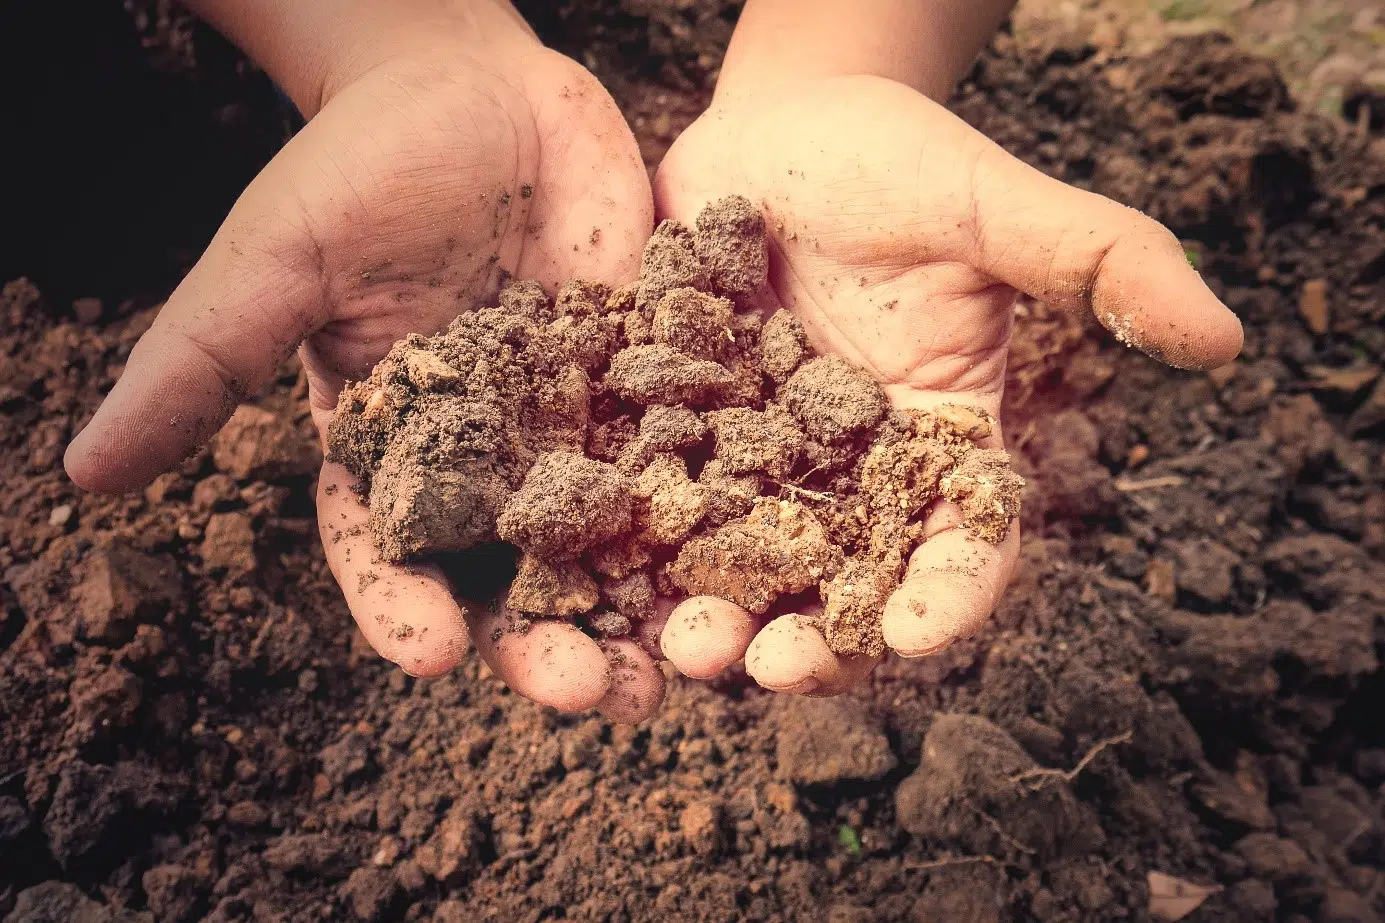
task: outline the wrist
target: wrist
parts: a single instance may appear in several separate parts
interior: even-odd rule
[[[539,48],[539,41],[508,0],[321,0],[187,0],[188,6],[239,47],[266,72],[309,119],[336,94],[368,72],[392,60],[426,56],[464,56],[495,61]]]
[[[862,0],[848,5],[832,0],[748,0],[732,39],[716,90],[720,99],[760,99],[799,90],[805,81],[844,76],[874,76],[905,84],[938,101],[945,100],[1012,7],[1015,0]]]

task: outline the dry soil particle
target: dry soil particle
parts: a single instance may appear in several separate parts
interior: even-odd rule
[[[685,544],[668,571],[673,584],[690,595],[710,595],[729,600],[757,614],[764,614],[779,595],[799,592],[832,575],[840,564],[840,551],[829,544],[824,529],[815,515],[800,503],[761,498],[749,515],[701,535]]]
[[[886,395],[868,375],[838,357],[813,357],[801,323],[782,310],[764,324],[758,311],[737,309],[737,301],[765,284],[768,260],[764,221],[746,199],[714,202],[700,215],[696,234],[676,222],[663,221],[645,247],[639,283],[614,291],[593,282],[569,281],[552,300],[535,282],[517,281],[500,292],[499,306],[461,315],[438,337],[407,337],[361,382],[345,388],[328,438],[330,456],[348,466],[368,493],[375,546],[383,560],[402,561],[503,540],[524,551],[508,602],[516,612],[549,617],[587,616],[586,626],[606,636],[652,613],[654,589],[717,595],[764,614],[782,596],[815,591],[826,605],[821,623],[834,651],[880,654],[880,615],[918,538],[927,506],[944,494],[963,503],[967,526],[992,542],[1001,540],[1018,509],[1019,478],[1007,469],[1004,453],[986,453],[976,443],[992,435],[993,421],[980,411],[957,407],[888,416]],[[595,613],[603,598],[616,612]]]
[[[840,441],[875,425],[885,413],[887,406],[886,400],[878,385],[864,372],[840,357],[823,356],[812,360],[797,370],[788,380],[783,391],[783,398],[788,408],[800,421],[811,436],[827,443]]]
[[[734,295],[749,295],[765,283],[768,273],[768,252],[762,243],[765,238],[765,219],[746,199],[737,196],[722,199],[710,204],[700,212],[696,220],[695,250],[704,267],[714,290]]]
[[[522,486],[506,503],[496,523],[499,536],[533,555],[552,560],[568,560],[595,546],[624,533],[630,526],[632,505],[631,484],[613,465],[568,452],[556,452],[541,456],[530,470]]]

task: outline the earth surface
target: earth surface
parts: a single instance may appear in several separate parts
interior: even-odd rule
[[[79,16],[25,4],[25,41],[2,60],[40,88],[14,116],[23,170],[10,193],[0,323],[0,745],[0,920],[510,920],[1153,921],[1265,921],[1373,921],[1385,913],[1385,730],[1378,707],[1385,690],[1385,378],[1385,141],[1372,121],[1299,104],[1275,65],[1209,33],[1181,37],[1139,56],[1067,30],[1002,33],[957,92],[954,109],[1009,150],[1049,173],[1141,208],[1173,227],[1202,273],[1246,323],[1247,348],[1235,366],[1204,376],[1171,371],[1033,303],[1022,303],[1005,404],[1015,465],[1025,477],[1023,567],[986,633],[933,659],[886,662],[858,692],[831,701],[768,695],[736,669],[710,684],[673,680],[662,714],[637,728],[543,710],[511,694],[474,660],[440,680],[414,680],[375,657],[354,630],[316,542],[312,486],[318,458],[299,368],[291,362],[206,450],[138,495],[108,499],[80,494],[61,473],[61,451],[120,373],[131,346],[242,184],[291,124],[263,77],[173,6],[90,2]],[[595,68],[629,115],[651,166],[706,101],[737,6],[713,0],[523,4],[546,40]],[[95,88],[71,95],[39,78],[63,68]]]

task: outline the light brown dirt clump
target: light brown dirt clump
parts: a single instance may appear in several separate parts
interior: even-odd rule
[[[353,472],[370,504],[372,537],[381,559],[398,563],[505,541],[523,552],[506,601],[521,626],[531,617],[576,618],[597,636],[620,636],[653,614],[656,593],[719,596],[760,614],[821,599],[820,625],[831,647],[838,652],[879,654],[885,648],[879,622],[885,601],[898,585],[928,509],[942,497],[960,504],[965,527],[984,541],[1000,542],[1017,514],[1020,481],[1004,452],[979,447],[994,433],[995,421],[974,407],[944,406],[930,412],[890,412],[885,394],[869,375],[837,356],[814,356],[802,325],[784,310],[765,320],[745,300],[767,283],[768,257],[763,217],[744,199],[730,198],[710,205],[698,218],[696,231],[665,220],[645,247],[639,282],[615,290],[587,280],[567,282],[552,300],[536,282],[516,281],[500,293],[498,306],[463,314],[437,337],[408,336],[363,380],[344,389],[328,438],[330,456]]]

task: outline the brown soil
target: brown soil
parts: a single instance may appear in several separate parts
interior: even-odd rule
[[[271,454],[253,415],[142,495],[111,499],[78,494],[59,470],[62,447],[113,381],[150,316],[147,301],[121,302],[133,267],[74,291],[10,284],[0,304],[0,471],[8,498],[0,507],[0,915],[15,920],[767,920],[1146,921],[1157,874],[1216,889],[1189,921],[1371,921],[1383,915],[1385,736],[1379,717],[1385,540],[1385,386],[1379,385],[1385,352],[1385,163],[1353,126],[1285,111],[1259,65],[1225,44],[1187,40],[1149,61],[1097,61],[1081,43],[1033,48],[1001,37],[956,98],[957,112],[1048,173],[1140,205],[1175,228],[1212,284],[1247,322],[1247,353],[1232,370],[1203,377],[1173,372],[1030,304],[1022,308],[1005,407],[1025,488],[1023,569],[986,634],[933,660],[885,663],[859,693],[832,701],[765,695],[738,672],[712,684],[672,681],[665,710],[644,728],[552,714],[515,698],[473,661],[438,681],[413,680],[382,663],[359,642],[313,538],[311,435],[299,372],[292,364],[254,403],[290,433]],[[531,4],[549,39],[594,61],[637,123],[651,156],[701,103],[735,8],[724,4]],[[640,431],[664,452],[703,436],[698,422],[676,413],[644,419]],[[752,501],[730,489],[737,476],[707,464],[697,482],[717,484],[722,522],[748,515]],[[101,244],[54,246],[75,278],[126,216],[106,212]],[[1325,282],[1326,324],[1309,318],[1299,314],[1305,284]],[[25,33],[24,50],[56,60],[66,34]],[[13,128],[36,151],[55,139],[42,120]],[[146,291],[165,284],[156,267],[143,269]],[[101,295],[100,312],[69,298]],[[247,76],[242,103],[264,91]],[[189,231],[182,254],[206,241]]]
[[[957,405],[889,414],[885,393],[865,372],[836,357],[813,357],[799,320],[780,310],[763,325],[760,312],[738,304],[765,284],[769,266],[764,220],[747,199],[732,196],[707,205],[692,230],[673,220],[660,223],[643,252],[640,278],[619,290],[577,279],[562,286],[552,301],[535,281],[520,281],[501,289],[496,306],[462,314],[437,337],[412,336],[397,344],[366,379],[346,386],[327,437],[328,458],[345,464],[359,480],[379,558],[396,563],[507,542],[521,553],[505,602],[515,630],[528,630],[534,618],[573,618],[602,636],[640,630],[629,606],[613,620],[592,573],[682,594],[718,596],[764,616],[779,599],[815,589],[825,605],[824,627],[829,646],[841,654],[883,654],[882,613],[922,532],[922,518],[940,497],[959,503],[965,527],[984,542],[1002,542],[1019,510],[1023,480],[1011,470],[1007,453],[977,447],[995,428],[985,412]],[[744,516],[710,515],[734,504]],[[768,360],[760,342],[769,329]],[[610,559],[633,564],[610,570]]]

